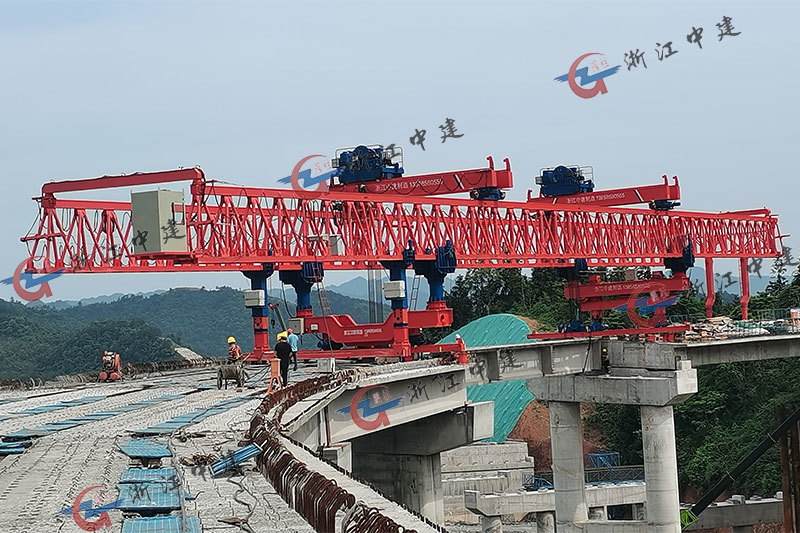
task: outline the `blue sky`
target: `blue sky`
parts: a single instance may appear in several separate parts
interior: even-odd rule
[[[7,1],[0,3],[0,53],[5,81],[0,87],[4,128],[0,132],[0,220],[2,224],[0,272],[9,276],[26,252],[19,240],[37,216],[35,197],[45,181],[200,165],[209,177],[255,186],[276,186],[301,157],[361,143],[396,143],[404,149],[407,174],[484,166],[486,155],[511,159],[516,184],[511,199],[523,199],[540,168],[567,162],[593,166],[598,189],[659,182],[663,173],[680,176],[683,208],[702,212],[768,207],[780,215],[782,232],[798,234],[798,184],[792,159],[798,144],[795,57],[799,2],[570,2],[347,2]],[[144,275],[72,275],[51,282],[55,300],[183,286],[247,285],[239,274],[148,274]],[[624,67],[606,80],[608,93],[584,101],[552,78],[565,73],[574,59],[587,52],[603,52],[610,64]],[[438,126],[451,117],[463,137],[440,142]],[[647,68],[625,69],[624,53],[644,50]],[[739,36],[718,40],[716,24],[729,15]],[[654,43],[672,41],[677,54],[659,62]],[[408,142],[415,128],[429,131],[425,152]],[[685,40],[693,27],[704,27],[702,48]],[[13,297],[11,286],[0,286],[0,299]],[[330,283],[345,282],[349,274],[332,274]],[[800,240],[790,236],[790,245],[800,256]],[[127,198],[105,192],[103,198]],[[735,268],[722,262],[720,272]]]

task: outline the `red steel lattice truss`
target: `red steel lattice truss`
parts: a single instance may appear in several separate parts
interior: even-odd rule
[[[398,260],[411,240],[417,259],[434,259],[437,248],[451,241],[460,268],[526,267],[554,267],[584,257],[591,266],[657,266],[666,257],[680,256],[689,238],[697,258],[732,258],[775,257],[780,254],[778,220],[768,209],[720,213],[707,213],[593,206],[549,205],[521,202],[344,193],[324,193],[232,186],[206,179],[199,168],[50,183],[43,186],[37,231],[21,239],[29,244],[29,268],[41,273],[70,267],[79,272],[259,271],[266,262],[280,269],[299,269],[301,262],[320,261],[326,269],[357,270],[381,260]],[[188,236],[188,251],[133,256],[131,241],[133,237],[129,202],[57,199],[55,193],[167,183],[191,179],[191,199],[182,209]],[[326,237],[338,234],[344,251],[338,256]]]

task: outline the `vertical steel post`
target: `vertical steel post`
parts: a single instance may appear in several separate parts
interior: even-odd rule
[[[790,437],[791,479],[793,498],[794,522],[794,532],[800,532],[800,498],[797,491],[800,487],[800,434],[797,423],[792,425]]]
[[[251,290],[262,290],[264,293],[264,306],[251,307],[251,311],[253,326],[254,343],[253,354],[255,360],[261,360],[270,349],[269,342],[269,306],[268,308],[269,297],[267,289],[267,280],[273,273],[273,266],[270,264],[264,266],[262,270],[258,271],[244,271],[243,274],[250,280]]]
[[[740,258],[740,269],[741,291],[741,298],[740,302],[742,317],[742,319],[747,320],[748,318],[748,305],[750,297],[749,275],[748,268],[748,258]]]
[[[715,284],[713,266],[713,258],[707,257],[705,260],[706,288],[706,299],[705,306],[707,319],[713,317],[713,311],[712,311],[715,300]]]
[[[789,457],[788,444],[788,435],[784,434],[780,438],[779,446],[782,478],[782,484],[783,498],[782,502],[783,516],[783,533],[793,533],[794,529],[793,524],[793,499]],[[778,417],[780,421],[786,418],[786,408],[780,407]]]

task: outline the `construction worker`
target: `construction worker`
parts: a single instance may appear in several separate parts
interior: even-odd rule
[[[229,346],[228,353],[228,364],[232,364],[238,362],[241,357],[241,351],[235,340],[234,336],[229,336],[227,340]]]
[[[104,351],[102,358],[102,366],[104,371],[109,371],[113,370],[114,364],[114,352],[110,351]]]
[[[295,334],[291,328],[287,328],[287,341],[291,348],[291,354],[294,365],[293,370],[297,372],[297,356],[299,341],[299,337]]]
[[[284,387],[288,385],[288,370],[292,352],[291,347],[287,341],[287,332],[283,332],[277,335],[278,342],[275,347],[275,354],[280,360],[280,371],[282,383]]]

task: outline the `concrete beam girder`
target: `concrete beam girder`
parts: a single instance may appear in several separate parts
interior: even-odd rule
[[[356,384],[318,394],[304,402],[299,402],[284,414],[284,428],[290,436],[310,447],[329,446],[351,440],[367,434],[463,407],[467,404],[465,379],[466,367],[462,365],[446,365],[448,366],[429,367],[362,379]]]
[[[468,385],[478,384],[501,380],[530,379],[552,374],[566,374],[599,367],[600,344],[596,342],[591,345],[582,339],[566,340],[478,348],[470,350],[471,358],[467,381]]]
[[[494,516],[524,514],[535,512],[551,512],[555,510],[555,503],[556,491],[552,490],[498,494],[485,494],[468,490],[464,492],[465,507],[474,513],[486,516]],[[585,489],[586,502],[588,507],[597,507],[613,505],[625,505],[643,503],[646,499],[646,483],[628,483],[603,486],[597,486],[587,485]]]
[[[685,357],[692,361],[693,367],[715,364],[795,357],[800,357],[800,335],[777,335],[730,339],[717,341],[686,344],[687,352]]]
[[[612,368],[635,368],[655,370],[672,370],[679,369],[681,361],[692,361],[692,367],[714,364],[793,357],[800,357],[800,334],[787,335],[749,337],[703,342],[675,343],[643,343],[596,338],[592,339],[569,339],[545,341],[470,349],[470,363],[466,378],[468,385],[484,383],[501,380],[531,379],[549,375],[568,374],[600,369],[600,350],[606,346],[609,350],[609,358]]]
[[[751,527],[758,524],[767,523],[779,523],[783,521],[782,500],[770,498],[759,500],[749,500],[742,504],[717,503],[709,507],[700,514],[697,521],[686,529],[693,530],[712,529],[726,527]]]
[[[573,530],[590,532],[591,533],[648,533],[648,524],[643,521],[615,520],[589,520],[584,522],[572,525]]]
[[[585,402],[636,405],[665,406],[681,403],[697,392],[697,371],[691,367],[688,362],[682,361],[680,370],[651,372],[644,371],[639,375],[624,376],[606,375],[557,375],[527,380],[527,389],[540,400],[566,402]]]
[[[431,455],[468,445],[492,436],[494,427],[494,411],[493,402],[480,402],[466,405],[453,411],[441,413],[356,438],[350,441],[353,453],[413,455]]]

